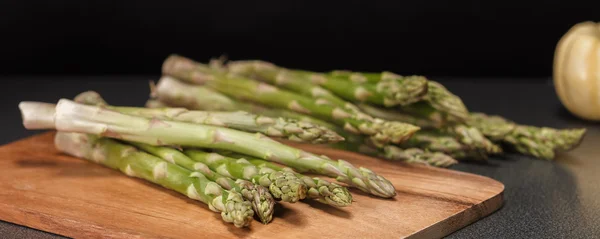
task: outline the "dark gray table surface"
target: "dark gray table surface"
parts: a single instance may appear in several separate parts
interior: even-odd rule
[[[588,127],[588,134],[580,147],[574,151],[561,155],[554,161],[540,160],[512,154],[502,158],[491,158],[487,164],[462,163],[450,168],[456,170],[487,176],[505,184],[505,204],[500,210],[448,236],[448,238],[598,238],[600,234],[600,156],[600,124],[581,121],[572,116],[562,107],[555,94],[554,89],[549,79],[542,79],[536,83],[514,79],[482,79],[432,78],[443,83],[452,91],[462,97],[470,110],[502,115],[520,123],[561,128],[570,127]],[[19,101],[25,100],[55,102],[60,98],[73,98],[76,94],[86,90],[94,90],[99,92],[112,104],[138,106],[142,106],[149,95],[148,80],[157,80],[157,76],[131,76],[71,77],[0,77],[3,83],[0,103],[4,113],[0,120],[4,127],[0,137],[0,145],[40,132],[24,130],[17,106]],[[0,221],[0,238],[60,238],[60,236],[6,222]],[[409,214],[405,220],[410,220]]]

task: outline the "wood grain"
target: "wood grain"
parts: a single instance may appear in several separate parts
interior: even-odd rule
[[[486,177],[449,170],[385,161],[348,152],[307,145],[296,145],[314,153],[323,154],[335,159],[342,158],[352,163],[370,168],[389,179],[397,189],[398,194],[395,198],[386,200],[368,196],[356,190],[352,190],[355,201],[351,207],[336,208],[309,201],[294,204],[278,203],[273,223],[263,225],[256,221],[248,229],[239,229],[221,221],[220,216],[210,210],[203,204],[140,179],[130,178],[119,172],[79,159],[61,154],[53,148],[53,131],[0,146],[0,219],[22,225],[75,238],[404,238],[438,238],[449,234],[497,210],[502,204],[503,184]]]

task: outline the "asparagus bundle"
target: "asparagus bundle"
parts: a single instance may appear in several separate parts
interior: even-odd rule
[[[316,177],[312,178],[299,173],[288,167],[283,167],[271,162],[245,155],[235,153],[228,151],[219,151],[219,154],[232,158],[238,158],[238,161],[256,166],[260,171],[271,172],[287,172],[292,173],[297,177],[303,181],[308,188],[307,193],[308,198],[314,199],[320,202],[339,207],[349,206],[352,202],[352,196],[348,190],[344,187]]]
[[[492,154],[498,154],[502,152],[502,148],[488,139],[484,135],[478,128],[459,123],[451,123],[435,117],[428,117],[422,118],[412,114],[371,106],[371,105],[362,104],[358,106],[366,112],[372,115],[388,120],[400,120],[414,124],[425,129],[418,132],[405,143],[403,146],[422,147],[432,151],[448,153],[454,157],[461,158],[468,157],[472,159],[485,159]],[[412,107],[417,108],[417,106]]]
[[[238,165],[240,161],[226,163],[221,160],[220,165],[213,167],[225,171],[226,175],[233,175],[237,182],[212,171],[209,166],[201,162],[196,162],[174,148],[153,146],[140,143],[132,143],[136,146],[156,156],[172,162],[190,170],[198,170],[203,173],[211,180],[219,183],[225,188],[229,189],[233,187],[253,203],[253,208],[265,224],[272,219],[274,201],[269,193],[263,192],[261,196],[257,194],[263,187],[259,186],[254,189],[254,184],[239,178],[247,178],[251,167]],[[185,112],[196,113],[186,115],[178,112],[164,114],[163,112],[173,111],[175,108],[150,109],[129,107],[118,107],[108,106],[106,102],[96,91],[86,91],[74,98],[76,102],[94,105],[102,105],[112,110],[127,114],[175,120],[185,122],[204,123],[206,115],[213,112],[189,111],[181,109]],[[287,171],[279,172],[260,169],[260,173],[252,175],[251,179],[256,182],[265,182],[271,189],[272,193],[285,201],[294,202],[303,198],[304,189],[294,177],[289,175],[282,177]],[[333,193],[328,194],[324,191],[315,188],[315,182],[308,182],[303,178],[303,184],[312,186],[309,190],[309,196],[318,201],[336,206],[347,206],[351,204],[351,196],[346,188],[333,184],[322,183],[318,185],[331,185]],[[224,116],[233,117],[237,116],[226,112],[216,112],[217,116],[224,115],[222,121],[231,120]],[[270,175],[277,175],[284,180],[274,180],[283,186],[277,187],[270,178],[278,178]],[[216,154],[204,154],[204,159],[214,159]],[[282,196],[283,187],[294,189]],[[251,122],[241,126],[250,125],[250,130],[245,131],[254,131]],[[327,182],[315,177],[314,181]],[[332,131],[328,130],[333,135],[340,137]],[[266,116],[255,116],[255,119]],[[220,163],[211,160],[210,163]],[[316,189],[317,196],[313,195]],[[320,191],[324,195],[318,195]],[[295,176],[304,176],[299,174]]]
[[[250,180],[255,183],[263,185],[268,183],[273,188],[271,192],[276,198],[280,198],[284,201],[291,202],[296,202],[305,198],[307,189],[306,185],[298,178],[294,174],[287,172],[270,172],[262,171],[252,165],[248,165],[241,160],[237,160],[223,156],[219,154],[195,149],[185,149],[184,153],[191,159],[204,165],[207,167],[231,178]]]
[[[386,159],[431,165],[441,167],[447,167],[458,162],[451,157],[442,153],[436,152],[429,152],[416,148],[402,149],[392,145],[387,145],[383,147],[374,147],[369,141],[369,139],[362,136],[350,133],[330,123],[299,113],[282,109],[269,108],[265,106],[257,105],[234,100],[220,93],[200,85],[191,85],[180,82],[171,77],[162,77],[154,89],[153,96],[157,98],[150,99],[146,105],[151,108],[174,107],[182,107],[194,110],[206,110],[212,107],[217,107],[221,109],[232,111],[246,111],[273,117],[281,117],[295,119],[323,126],[336,132],[346,140],[328,145],[332,147],[365,154]],[[210,104],[202,103],[205,97],[212,99],[222,99],[218,102],[214,101]]]
[[[277,142],[259,133],[253,134],[241,131],[220,127],[154,119],[150,119],[123,114],[100,107],[79,104],[67,99],[61,99],[56,106],[54,121],[56,129],[60,131],[85,133],[158,146],[167,145],[173,145],[185,147],[198,147],[228,150],[283,164],[298,170],[309,171],[313,173],[336,178],[339,181],[358,188],[363,191],[381,197],[387,198],[395,196],[395,190],[393,186],[388,180],[366,168],[358,168],[343,160],[334,161],[324,156],[318,156]],[[21,107],[22,112],[30,110]],[[31,115],[25,112],[22,117]]]
[[[259,185],[243,179],[234,180],[221,174],[217,173],[209,168],[205,165],[194,161],[178,150],[170,147],[164,147],[156,146],[140,143],[130,143],[137,148],[169,162],[180,166],[190,171],[202,173],[208,179],[219,184],[222,188],[240,193],[247,201],[251,202],[253,210],[262,222],[266,224],[272,220],[274,209],[275,200],[269,191],[266,187],[272,188],[270,180],[265,180],[262,182],[268,182],[264,185]],[[265,175],[266,178],[274,178],[277,176],[271,175]],[[279,192],[281,190],[274,187],[271,191]]]
[[[114,140],[106,138],[100,138],[90,135],[75,133],[58,132],[55,137],[55,146],[59,151],[103,165],[120,171],[131,177],[138,177],[178,192],[190,198],[207,204],[210,210],[221,213],[222,220],[232,223],[237,227],[245,227],[249,225],[254,213],[249,202],[243,199],[239,193],[225,190],[215,182],[209,180],[201,173],[193,172],[149,154],[138,150],[134,147],[120,143]]]
[[[319,73],[299,70],[287,69],[268,62],[256,60],[238,61],[229,62],[226,67],[231,72],[249,77],[254,77],[269,83],[275,85],[303,94],[326,99],[338,103],[337,96],[353,102],[368,102],[374,104],[387,106],[406,105],[418,101],[424,96],[427,91],[427,79],[418,76],[402,77],[391,73],[387,74],[383,80],[371,83],[359,83],[349,82],[341,78],[335,76]],[[323,88],[329,90],[324,92]]]
[[[207,66],[179,56],[173,55],[166,59],[163,65],[163,73],[192,83],[203,84],[233,98],[252,101],[273,107],[288,109],[308,115],[343,126],[345,130],[370,136],[377,145],[385,145],[389,143],[399,143],[404,141],[420,128],[413,125],[397,122],[393,122],[375,119],[364,114],[359,114],[341,107],[336,107],[324,104],[320,105],[315,99],[288,91],[283,90],[271,85],[232,74],[228,74],[212,69]]]
[[[226,127],[251,132],[258,132],[273,137],[281,137],[294,141],[316,143],[328,143],[341,141],[343,138],[333,131],[321,126],[310,123],[280,117],[274,118],[260,115],[256,115],[243,111],[230,112],[218,111],[191,111],[184,108],[153,108],[129,107],[109,106],[97,92],[90,91],[79,94],[74,101],[86,104],[99,105],[112,110],[126,114],[143,117],[210,125]]]

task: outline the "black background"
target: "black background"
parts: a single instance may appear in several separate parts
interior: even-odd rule
[[[587,20],[600,21],[600,1],[516,0],[494,1],[288,1],[277,0],[257,1],[154,1],[83,1],[77,0],[33,1],[2,0],[0,4],[0,75],[48,75],[159,74],[162,61],[169,53],[177,53],[202,61],[225,54],[231,59],[261,58],[284,66],[317,70],[346,69],[374,71],[389,70],[404,74],[421,74],[432,76],[476,77],[480,76],[509,77],[550,77],[555,44],[573,24]]]

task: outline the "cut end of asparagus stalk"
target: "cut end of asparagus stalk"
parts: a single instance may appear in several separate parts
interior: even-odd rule
[[[153,95],[155,95],[157,100],[165,104],[179,106],[191,109],[200,109],[210,111],[229,111],[237,109],[236,104],[233,100],[228,97],[206,87],[199,85],[193,85],[185,83],[171,76],[162,76],[153,90]]]
[[[27,129],[31,130],[46,129],[54,129],[54,119],[55,109],[56,105],[48,103],[27,101],[19,102],[19,108],[21,113],[23,126]]]

